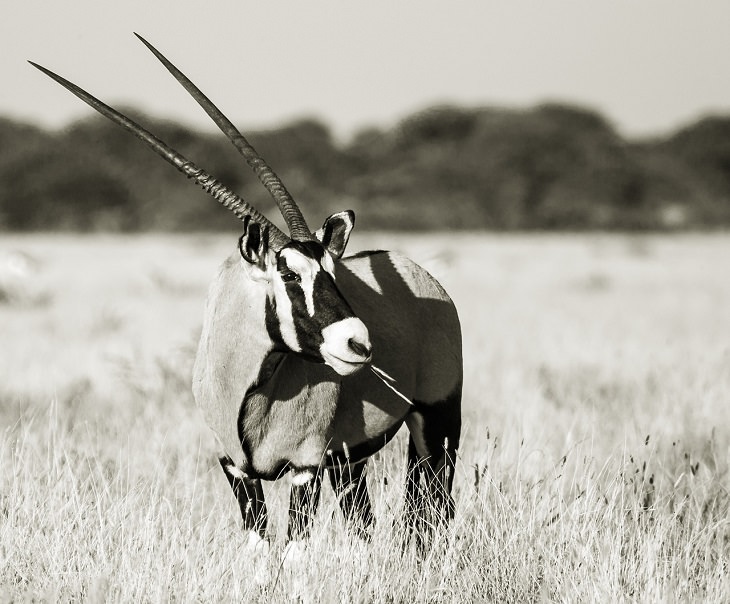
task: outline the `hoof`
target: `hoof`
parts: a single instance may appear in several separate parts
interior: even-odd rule
[[[291,540],[285,547],[282,554],[282,564],[284,568],[295,569],[299,568],[303,564],[306,552],[306,543],[302,540]]]
[[[250,566],[253,570],[253,576],[255,584],[262,586],[268,584],[271,578],[270,563],[270,545],[267,539],[261,537],[258,532],[252,531],[248,531],[242,548],[244,551],[244,559],[250,560]]]

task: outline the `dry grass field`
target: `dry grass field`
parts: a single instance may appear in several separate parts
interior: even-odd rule
[[[218,464],[213,440],[191,398],[190,374],[206,289],[220,261],[235,248],[236,236],[1,236],[0,252],[25,252],[31,276],[0,279],[0,601],[181,602],[484,602],[730,601],[730,237],[726,235],[634,236],[610,235],[355,235],[349,250],[384,247],[404,251],[438,276],[456,302],[463,323],[465,368],[464,425],[456,483],[457,517],[422,560],[403,542],[400,515],[406,441],[402,434],[371,462],[370,487],[378,522],[371,544],[350,539],[327,489],[304,560],[292,569],[279,564],[285,536],[287,480],[266,485],[271,507],[272,556],[258,561],[244,556],[238,508]]]

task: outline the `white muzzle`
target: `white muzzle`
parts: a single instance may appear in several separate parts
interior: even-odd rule
[[[355,317],[351,317],[329,325],[323,330],[322,335],[324,340],[320,348],[320,352],[325,363],[331,367],[341,376],[351,375],[370,362],[372,355],[372,347],[370,342],[368,329],[361,320]]]

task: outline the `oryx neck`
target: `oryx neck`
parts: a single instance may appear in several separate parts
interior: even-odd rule
[[[272,349],[272,342],[265,325],[266,286],[253,285],[250,276],[240,262],[240,256],[236,253],[223,263],[218,277],[210,287],[198,355],[194,369],[193,389],[199,404],[204,399],[205,404],[201,406],[207,422],[217,435],[227,454],[237,463],[243,462],[237,428],[238,411],[246,393],[259,378],[260,367]]]

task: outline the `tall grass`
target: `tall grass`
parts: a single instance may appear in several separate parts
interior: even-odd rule
[[[603,236],[370,237],[360,247],[393,247],[393,241],[439,276],[456,301],[465,331],[465,422],[456,479],[457,518],[421,560],[405,538],[401,515],[406,439],[403,433],[370,463],[369,486],[378,522],[370,544],[350,538],[330,492],[325,491],[311,540],[300,562],[283,566],[287,481],[266,485],[271,512],[272,555],[256,560],[245,554],[236,503],[219,468],[213,443],[189,394],[189,376],[206,284],[235,242],[220,237],[33,237],[5,238],[0,245],[21,249],[39,261],[38,283],[48,302],[37,306],[0,305],[0,601],[341,601],[345,602],[592,601],[727,601],[730,597],[730,512],[727,471],[730,460],[730,274],[730,239],[724,236],[643,237]]]

